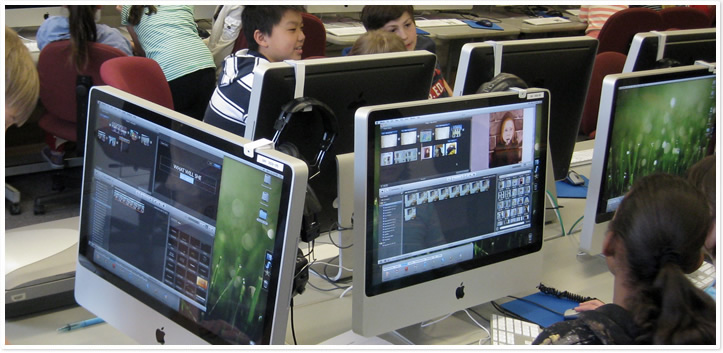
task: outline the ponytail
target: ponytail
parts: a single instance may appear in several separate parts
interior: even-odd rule
[[[97,7],[93,5],[79,5],[77,6],[68,6],[69,14],[68,23],[69,21],[69,27],[71,47],[71,59],[77,71],[80,72],[84,70],[89,60],[89,52],[90,42],[95,42],[97,39],[97,33],[94,16]]]
[[[143,15],[143,10],[147,8],[148,9],[147,15],[151,15],[156,13],[157,11],[156,7],[152,5],[134,5],[130,7],[127,21],[132,25],[138,25]]]

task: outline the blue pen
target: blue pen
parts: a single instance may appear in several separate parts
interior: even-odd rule
[[[71,323],[57,329],[58,332],[65,332],[85,327],[97,324],[102,323],[105,321],[100,318],[96,317],[97,318],[94,318],[77,322]]]

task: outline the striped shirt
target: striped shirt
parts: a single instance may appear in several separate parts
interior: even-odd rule
[[[579,17],[582,21],[589,23],[585,33],[589,33],[593,31],[600,31],[600,30],[610,16],[619,11],[628,8],[628,5],[581,5]]]
[[[157,13],[148,16],[144,8],[144,13],[139,24],[134,26],[133,28],[147,57],[158,62],[167,80],[171,81],[175,79],[205,68],[216,68],[210,51],[199,36],[194,21],[193,6],[156,5]],[[123,5],[121,11],[121,24],[129,26],[128,19],[130,5]]]
[[[249,107],[252,88],[254,77],[253,72],[256,67],[269,61],[260,53],[246,49],[242,49],[226,57],[223,62],[223,68],[216,87],[207,108],[204,118],[205,122],[241,136],[244,136]]]

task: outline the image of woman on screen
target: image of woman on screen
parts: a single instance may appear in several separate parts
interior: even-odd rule
[[[504,112],[499,124],[499,131],[496,137],[496,144],[491,156],[490,167],[497,167],[520,162],[521,158],[521,141],[518,141],[515,120],[516,115],[512,111]],[[494,122],[494,113],[492,117]]]

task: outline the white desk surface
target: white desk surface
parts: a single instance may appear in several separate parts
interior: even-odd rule
[[[612,302],[613,277],[608,271],[604,259],[600,256],[578,255],[579,232],[561,238],[559,222],[555,222],[545,227],[543,250],[544,272],[541,280],[546,285],[582,295],[597,297],[605,302]],[[136,344],[133,340],[111,326],[105,323],[62,333],[56,331],[60,326],[95,317],[82,307],[72,307],[38,315],[5,321],[5,334],[10,343],[16,345],[117,345]],[[295,330],[298,344],[308,345],[317,344],[351,330],[351,292],[340,299],[341,290],[322,292],[307,285],[306,292],[294,298]],[[420,329],[416,326],[399,330],[406,336],[416,342],[427,344],[470,344],[486,336],[462,313],[456,313],[453,317],[432,328]],[[564,225],[568,229],[583,213],[585,199],[559,199],[559,204],[565,206],[561,211]],[[41,230],[61,226],[78,226],[78,217],[20,228],[22,230],[36,229]],[[477,311],[488,317],[494,310],[489,303],[476,307]],[[331,285],[312,275],[310,280],[315,286],[330,289]],[[574,167],[580,174],[589,175],[589,165]],[[577,144],[578,149],[592,148],[592,140]],[[287,329],[286,344],[293,344],[290,323]],[[384,334],[383,338],[395,343],[402,343],[391,334]],[[521,295],[534,293],[535,289],[531,288],[529,293],[515,293]]]

